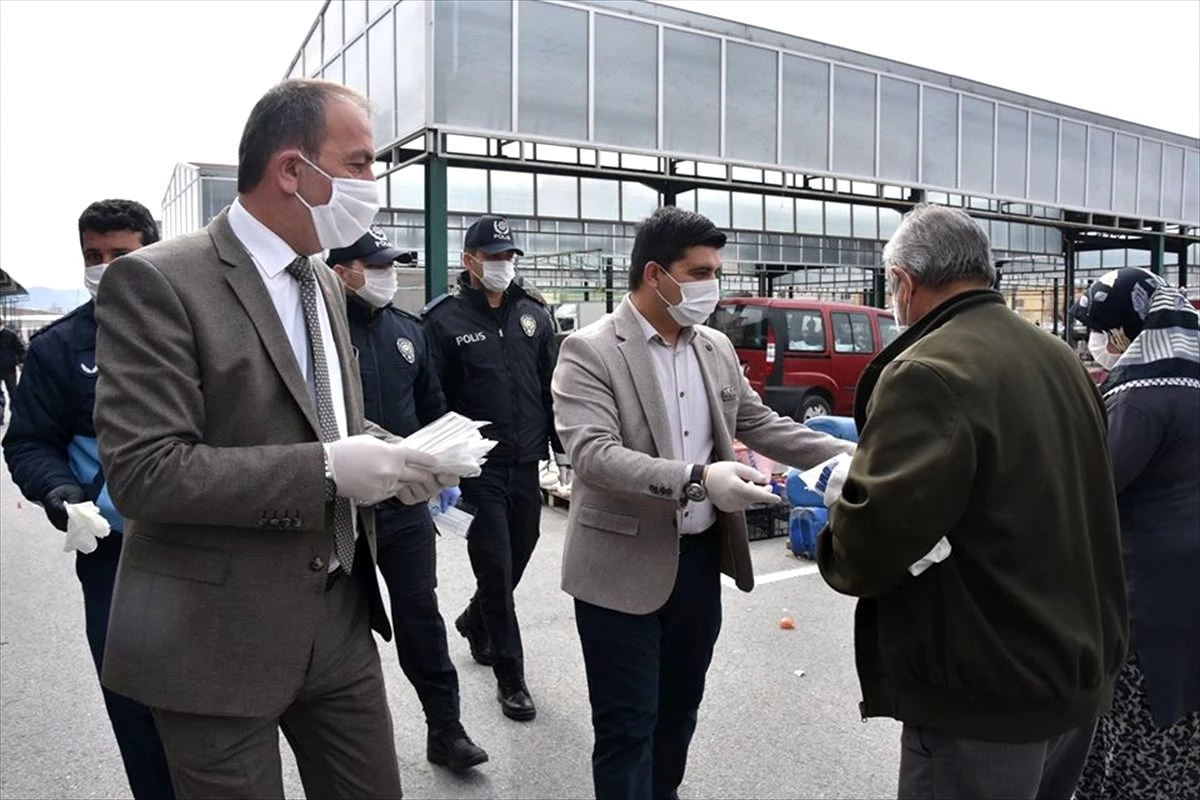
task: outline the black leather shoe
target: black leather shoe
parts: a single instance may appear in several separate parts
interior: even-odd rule
[[[433,764],[446,767],[455,772],[463,772],[488,761],[489,755],[468,737],[460,723],[455,723],[451,725],[432,727],[428,730],[427,745],[427,759]]]
[[[503,714],[511,719],[519,721],[530,721],[536,717],[536,707],[523,681],[512,685],[498,684],[497,695]]]
[[[468,619],[468,612],[464,611],[455,621],[455,626],[458,631],[468,642],[472,658],[479,664],[486,666],[493,666],[492,655],[486,632],[478,632],[472,629]]]

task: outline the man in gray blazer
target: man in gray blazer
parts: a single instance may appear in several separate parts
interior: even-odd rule
[[[96,432],[109,491],[127,523],[113,601],[103,672],[104,686],[150,706],[164,744],[178,798],[283,797],[278,732],[281,728],[293,749],[308,797],[400,797],[401,789],[390,714],[372,630],[391,638],[375,575],[376,544],[372,516],[356,510],[395,495],[406,503],[423,502],[453,479],[434,476],[435,463],[364,420],[358,367],[347,329],[344,294],[315,253],[350,243],[366,231],[379,206],[371,171],[375,150],[365,99],[342,85],[295,79],[272,88],[252,109],[239,148],[238,199],[204,230],[119,257],[109,268],[98,295]]]
[[[721,623],[720,572],[728,573],[745,592],[754,582],[743,510],[781,500],[763,487],[767,477],[734,460],[733,436],[775,461],[806,468],[853,448],[850,444],[813,431],[766,408],[745,379],[733,346],[723,334],[702,325],[719,299],[720,250],[727,239],[706,217],[673,207],[661,208],[638,226],[631,261],[630,292],[614,313],[564,339],[552,385],[557,427],[575,472],[563,560],[562,587],[575,598],[576,620],[584,654],[594,726],[593,775],[597,798],[673,798],[683,777],[706,674]]]

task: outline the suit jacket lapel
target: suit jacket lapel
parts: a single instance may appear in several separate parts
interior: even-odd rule
[[[317,437],[320,438],[320,428],[315,407],[310,397],[304,377],[300,372],[295,356],[272,301],[255,265],[229,225],[225,211],[211,222],[208,230],[221,260],[232,268],[226,272],[226,279],[246,311],[281,379],[302,411]]]
[[[712,343],[698,330],[692,344],[707,391],[713,432],[714,446],[719,460],[727,460],[733,457],[732,438],[724,416],[721,395],[722,386],[720,379],[717,354]]]
[[[614,312],[614,326],[619,340],[618,349],[626,361],[634,382],[634,390],[642,407],[659,457],[670,459],[676,458],[670,432],[666,429],[667,412],[647,341],[627,296]]]

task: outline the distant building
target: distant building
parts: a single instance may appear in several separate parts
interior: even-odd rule
[[[722,289],[763,294],[801,294],[885,305],[881,249],[906,209],[922,200],[966,208],[990,236],[997,261],[1004,263],[1002,290],[1035,293],[1052,330],[1080,288],[1114,266],[1148,266],[1174,283],[1187,284],[1200,260],[1200,140],[958,77],[773,31],[637,0],[492,0],[482,3],[453,0],[332,0],[323,6],[285,72],[288,77],[321,77],[350,85],[368,96],[376,110],[377,174],[385,204],[377,221],[398,247],[419,251],[427,296],[441,292],[457,271],[463,231],[479,213],[505,213],[527,252],[518,269],[553,303],[587,303],[623,295],[634,224],[661,203],[702,211],[729,234]]]
[[[160,227],[163,239],[168,239],[203,228],[236,197],[236,166],[194,162],[177,163],[163,199]]]

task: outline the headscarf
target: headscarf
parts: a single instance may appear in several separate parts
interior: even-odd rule
[[[1191,306],[1183,292],[1169,285],[1159,276],[1141,268],[1123,268],[1107,273],[1092,284],[1072,309],[1072,315],[1092,330],[1103,332],[1115,341],[1128,340],[1129,344],[1116,362],[1100,389],[1105,398],[1131,388],[1154,386],[1181,386],[1200,390],[1200,314]]]

